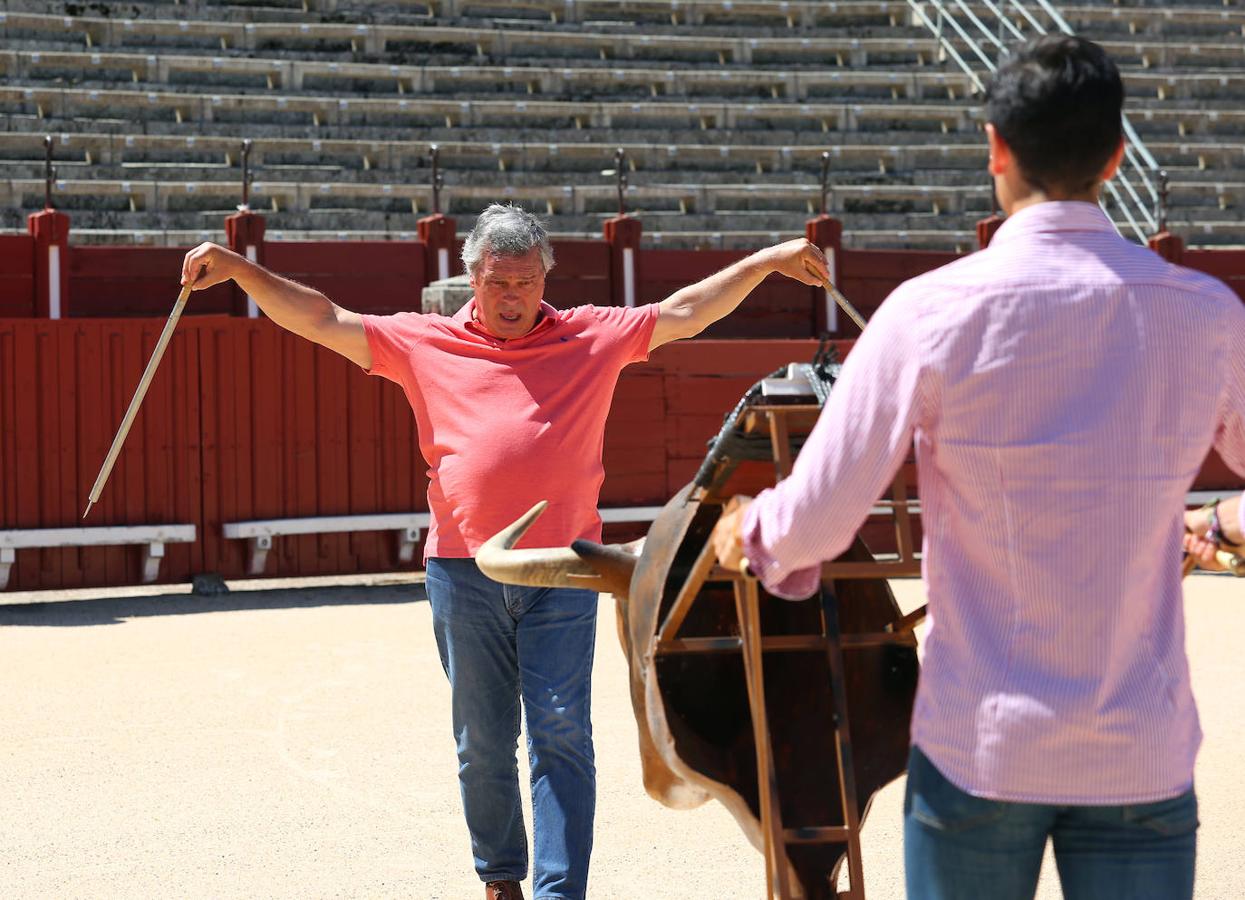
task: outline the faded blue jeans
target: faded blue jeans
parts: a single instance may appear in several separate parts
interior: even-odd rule
[[[595,769],[590,718],[591,672],[594,653],[597,595],[589,590],[501,585],[481,574],[473,559],[435,558],[427,560],[427,586],[440,658],[451,683],[453,729],[457,745],[460,787],[477,872],[482,881],[525,879],[528,866],[527,840],[521,808],[516,754],[520,725],[520,699],[527,722],[533,816],[533,893],[536,900],[578,900],[585,897],[595,809]]]
[[[1064,900],[1189,900],[1193,894],[1198,806],[1193,790],[1160,802],[1109,806],[1060,806],[994,801],[970,795],[949,782],[917,747],[910,753],[905,810],[904,849],[908,900],[1030,900],[1034,896],[1047,838],[1052,840]]]

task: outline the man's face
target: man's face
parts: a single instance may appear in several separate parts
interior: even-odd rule
[[[545,285],[545,276],[538,247],[521,256],[496,255],[487,251],[469,278],[474,292],[477,319],[495,337],[508,339],[520,337],[530,331],[537,321]]]

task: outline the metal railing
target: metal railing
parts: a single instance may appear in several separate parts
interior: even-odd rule
[[[971,78],[976,95],[985,96],[984,74],[993,73],[1010,45],[1053,29],[1069,34],[1075,33],[1049,0],[972,0],[971,4],[965,0],[907,0],[916,20],[928,28],[939,42],[941,50]],[[1115,177],[1105,184],[1101,203],[1112,220],[1121,220],[1143,244],[1151,234],[1161,230],[1163,196],[1159,188],[1159,165],[1126,117],[1122,116],[1126,151]]]

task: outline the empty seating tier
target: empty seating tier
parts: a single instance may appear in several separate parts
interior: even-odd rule
[[[0,227],[14,231],[43,200],[43,135],[52,134],[56,169],[55,203],[73,216],[74,241],[184,243],[220,235],[221,218],[241,200],[241,141],[251,138],[251,205],[267,213],[271,238],[407,236],[433,205],[430,160],[434,144],[444,178],[439,205],[467,228],[485,201],[506,198],[550,216],[553,232],[569,237],[599,234],[602,220],[617,211],[614,152],[626,150],[627,206],[644,221],[646,239],[667,246],[747,247],[801,231],[806,216],[821,209],[821,154],[830,153],[826,207],[845,221],[845,242],[859,246],[970,247],[975,221],[992,210],[979,108],[970,77],[946,60],[938,41],[905,1],[733,0],[396,0],[382,5],[353,0],[241,3],[132,1],[109,16],[90,5],[7,0],[0,15],[0,193],[5,201]],[[1245,244],[1245,192],[1238,164],[1245,144],[1245,14],[1232,3],[1078,4],[1060,9],[1069,24],[1106,45],[1125,71],[1129,119],[1170,177],[1169,225],[1195,244]]]

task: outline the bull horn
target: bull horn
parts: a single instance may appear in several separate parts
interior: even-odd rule
[[[638,560],[638,554],[643,543],[643,539],[620,545],[603,545],[584,540],[577,540],[572,543],[572,551],[592,567],[609,586],[607,590],[616,597],[624,600],[628,599],[631,580]]]
[[[611,558],[609,562],[595,566],[571,548],[512,549],[547,507],[547,501],[541,501],[517,520],[486,541],[479,549],[475,559],[480,571],[491,579],[502,583],[543,587],[571,587],[604,592],[625,594],[630,582],[630,572],[625,570],[625,563],[613,558],[626,550],[592,544]],[[599,554],[582,547],[587,557],[594,558]]]

